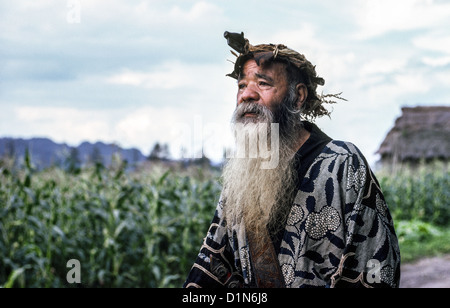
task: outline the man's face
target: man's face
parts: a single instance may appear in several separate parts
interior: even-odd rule
[[[295,189],[294,155],[294,150],[298,137],[297,124],[300,124],[299,114],[288,109],[297,98],[289,89],[285,64],[274,62],[268,63],[258,66],[255,60],[248,60],[245,64],[238,82],[237,107],[233,116],[233,124],[240,124],[235,127],[242,131],[237,131],[236,148],[246,153],[256,148],[258,152],[255,156],[238,157],[230,159],[223,170],[223,195],[226,200],[225,215],[228,222],[239,224],[243,220],[247,230],[252,230],[256,237],[260,236],[256,242],[261,242],[265,235],[265,231],[269,222],[281,226],[284,222],[285,210],[291,208],[287,205],[291,200],[291,194]],[[266,168],[262,166],[267,162],[266,152],[270,153],[269,167],[275,157],[276,161],[273,167]],[[277,123],[278,136],[274,137],[272,125],[259,125]],[[266,142],[261,142],[267,136]]]
[[[268,108],[274,114],[286,96],[288,91],[288,83],[285,71],[285,66],[280,63],[271,63],[258,66],[255,60],[251,59],[245,63],[241,76],[239,78],[238,83],[237,104],[238,106],[243,103],[255,103]],[[258,115],[250,111],[243,114],[242,116],[246,118],[254,118]]]

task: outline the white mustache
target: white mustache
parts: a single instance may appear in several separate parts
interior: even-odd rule
[[[236,123],[240,122],[244,118],[245,114],[250,113],[256,114],[259,121],[268,121],[273,122],[271,121],[273,118],[273,114],[270,109],[263,105],[258,104],[258,103],[249,102],[247,103],[242,103],[237,106],[234,113],[233,118],[233,122]]]

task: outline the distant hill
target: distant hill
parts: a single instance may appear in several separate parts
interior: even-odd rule
[[[31,157],[31,161],[36,168],[41,169],[47,168],[53,166],[67,167],[70,163],[79,167],[94,163],[101,163],[106,166],[110,165],[114,156],[117,155],[123,160],[127,161],[131,165],[147,160],[140,150],[134,148],[130,149],[124,149],[114,144],[107,144],[100,142],[93,144],[86,141],[75,148],[66,144],[58,144],[47,138],[34,138],[30,139],[12,138],[0,138],[0,157],[14,157],[19,163],[23,162],[27,148]]]

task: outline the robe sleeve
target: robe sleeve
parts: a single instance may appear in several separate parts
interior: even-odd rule
[[[229,239],[226,222],[222,217],[223,204],[221,200],[217,207],[216,212],[202,246],[195,262],[189,273],[187,278],[183,286],[185,288],[229,288],[240,287],[243,279],[241,275],[236,270],[234,264],[234,256],[230,248],[230,244]]]
[[[346,232],[346,243],[337,272],[331,277],[331,287],[398,287],[400,278],[400,254],[397,237],[395,232],[392,218],[377,180],[363,156],[355,146],[349,145],[354,148],[343,167],[342,180],[340,189],[344,191],[344,208]]]

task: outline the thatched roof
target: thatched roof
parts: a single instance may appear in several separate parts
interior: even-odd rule
[[[450,160],[450,107],[444,106],[435,106],[431,107],[406,107],[402,108],[402,115],[396,120],[395,125],[390,131],[381,145],[377,153],[381,154],[383,160],[392,160],[397,162],[438,159],[448,161]]]

